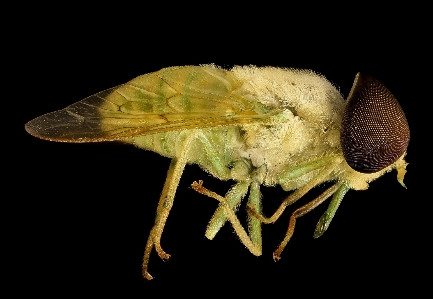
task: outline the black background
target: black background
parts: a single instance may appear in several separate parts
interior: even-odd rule
[[[296,19],[286,16],[272,15],[278,8],[271,9],[268,16],[226,12],[216,15],[204,12],[200,15],[183,14],[172,8],[154,8],[114,7],[94,10],[83,7],[58,7],[54,15],[37,6],[37,12],[16,41],[17,51],[14,95],[7,103],[20,113],[12,118],[19,135],[13,162],[15,166],[7,178],[13,183],[17,215],[11,223],[18,254],[15,276],[22,282],[22,289],[36,294],[57,295],[87,293],[97,295],[115,294],[128,298],[171,291],[203,294],[236,290],[245,294],[262,290],[267,294],[326,293],[332,291],[348,295],[359,292],[412,290],[422,286],[418,271],[428,265],[424,257],[426,236],[420,232],[428,221],[419,214],[429,196],[421,194],[424,162],[422,152],[423,108],[419,105],[426,95],[419,70],[423,65],[423,37],[417,33],[417,24],[408,25],[397,13],[384,19],[381,15],[360,16],[362,23],[342,16],[328,16],[313,23],[303,10]],[[407,161],[406,190],[397,183],[395,171],[373,182],[367,191],[349,191],[327,232],[319,240],[312,237],[317,222],[328,203],[298,220],[293,237],[278,263],[273,262],[272,253],[283,237],[291,211],[317,196],[325,186],[312,190],[302,202],[288,209],[276,223],[263,228],[263,255],[255,258],[240,242],[227,224],[212,242],[204,237],[205,228],[217,205],[216,201],[196,193],[188,186],[201,178],[209,188],[224,195],[233,182],[220,182],[194,165],[187,166],[178,189],[175,202],[162,237],[162,246],[173,258],[163,263],[154,252],[151,257],[149,270],[156,279],[146,282],[141,275],[142,255],[149,231],[153,224],[157,202],[170,161],[153,153],[117,143],[71,144],[43,141],[29,135],[23,130],[26,122],[45,113],[60,109],[97,92],[126,82],[139,75],[170,66],[207,64],[212,63],[228,68],[234,65],[249,65],[306,68],[323,74],[347,96],[357,72],[363,71],[382,81],[395,95],[406,114],[411,130]],[[271,214],[286,195],[280,187],[262,188],[264,213]],[[239,218],[246,219],[242,206]]]

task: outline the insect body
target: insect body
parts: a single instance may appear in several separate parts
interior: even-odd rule
[[[153,247],[162,259],[170,258],[160,246],[161,235],[173,202],[178,183],[186,164],[197,164],[203,169],[221,180],[233,179],[236,183],[223,197],[203,187],[202,182],[192,182],[193,189],[220,202],[206,230],[206,237],[212,239],[226,221],[230,222],[241,241],[254,255],[262,255],[261,224],[275,222],[287,206],[298,200],[312,188],[324,182],[331,181],[336,182],[317,198],[293,212],[286,235],[274,254],[274,260],[278,260],[283,250],[293,233],[296,219],[310,211],[333,195],[329,206],[317,225],[314,237],[319,237],[326,231],[347,190],[366,190],[370,182],[393,169],[398,169],[397,179],[403,185],[406,163],[404,159],[409,140],[409,129],[404,113],[393,95],[378,81],[370,76],[358,74],[346,103],[340,94],[325,78],[310,71],[278,68],[236,67],[229,71],[210,65],[167,68],[138,77],[125,84],[96,94],[61,110],[41,116],[26,124],[26,130],[35,137],[62,142],[89,142],[120,140],[157,153],[172,159],[157,209],[156,219],[147,241],[143,262],[143,274],[146,279],[153,279],[148,272],[149,257]],[[280,185],[285,191],[294,190],[269,219],[261,215],[261,202],[260,185],[271,186]],[[248,230],[243,228],[234,212],[248,192]]]

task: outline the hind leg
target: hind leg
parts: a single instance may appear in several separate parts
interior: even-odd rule
[[[187,155],[191,140],[193,139],[195,134],[191,133],[185,140],[179,157],[172,159],[167,175],[165,183],[158,204],[155,223],[150,232],[146,245],[143,259],[142,270],[143,276],[150,281],[153,277],[148,273],[148,265],[151,251],[154,246],[159,257],[163,259],[167,259],[171,256],[163,250],[160,244],[161,236],[170,211],[173,205],[174,198],[177,187],[187,161]]]

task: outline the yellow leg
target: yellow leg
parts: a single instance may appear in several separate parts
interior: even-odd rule
[[[250,183],[246,182],[242,182],[235,185],[226,193],[225,200],[229,205],[232,210],[236,211],[238,206],[240,205],[242,199],[248,191]],[[227,219],[225,209],[220,205],[215,212],[207,227],[205,235],[209,240],[213,240],[217,233],[225,223]]]
[[[304,215],[312,210],[322,203],[328,198],[334,194],[343,183],[337,183],[332,186],[315,199],[307,204],[299,208],[292,213],[290,220],[288,229],[284,238],[278,248],[274,251],[273,256],[274,261],[278,261],[282,252],[289,241],[293,234],[296,221],[296,219]]]
[[[249,204],[247,206],[247,212],[258,219],[263,223],[274,223],[282,214],[287,206],[291,205],[298,200],[310,190],[314,187],[328,179],[331,173],[342,160],[342,157],[336,157],[325,166],[319,171],[318,175],[306,184],[295,191],[285,199],[275,213],[268,219],[256,211],[255,207]],[[293,234],[296,221],[296,218],[300,217],[312,210],[329,197],[335,193],[342,183],[338,183],[329,188],[318,197],[309,203],[294,211],[290,219],[289,226],[284,239],[276,250],[273,255],[274,261],[278,261],[282,252]]]
[[[149,280],[154,278],[148,273],[148,265],[151,251],[154,246],[159,258],[166,259],[170,258],[170,255],[163,250],[160,244],[161,236],[168,216],[173,204],[175,193],[185,166],[187,162],[187,156],[191,141],[195,137],[195,133],[191,133],[185,140],[179,157],[172,159],[167,175],[165,183],[158,204],[155,223],[150,232],[146,245],[143,260],[142,269],[143,277]]]
[[[247,220],[248,222],[248,232],[251,239],[254,245],[258,248],[262,249],[262,243],[261,224],[260,220],[248,214]],[[256,181],[253,181],[250,187],[250,192],[248,200],[248,204],[255,207],[253,208],[260,213],[262,209],[261,202],[260,184]]]
[[[338,157],[330,163],[322,168],[318,174],[310,181],[305,185],[296,190],[285,199],[280,206],[273,215],[269,218],[267,218],[258,213],[257,212],[254,207],[248,204],[247,207],[247,212],[251,215],[259,219],[261,222],[266,224],[273,223],[281,216],[284,211],[286,207],[292,204],[298,200],[309,191],[314,187],[322,183],[327,179],[329,175],[342,160],[342,158]]]
[[[249,250],[254,255],[258,256],[262,255],[261,240],[260,240],[259,244],[255,244],[250,238],[245,230],[242,226],[234,212],[225,198],[207,189],[202,186],[202,181],[197,182],[193,182],[191,186],[196,191],[202,194],[215,199],[219,201],[224,209],[227,218],[232,225],[236,233],[239,237],[241,241]]]

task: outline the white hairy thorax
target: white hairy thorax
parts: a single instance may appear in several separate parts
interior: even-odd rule
[[[245,83],[243,87],[257,100],[266,106],[275,108],[284,112],[271,124],[258,123],[243,125],[245,145],[240,151],[239,155],[250,160],[255,167],[266,166],[266,176],[262,184],[272,186],[278,183],[278,176],[286,169],[330,155],[341,155],[340,136],[341,123],[345,104],[343,97],[336,88],[324,77],[309,70],[285,69],[270,67],[259,68],[252,66],[234,67],[232,70],[237,78]],[[354,190],[366,190],[369,182],[379,177],[394,167],[390,166],[381,171],[371,174],[361,174],[355,171],[343,161],[336,169],[332,178],[346,179]],[[283,186],[284,190],[293,190],[304,184],[317,174],[313,171]],[[402,161],[403,156],[398,162]]]
[[[245,85],[259,102],[266,106],[275,108],[283,112],[273,124],[250,124],[241,126],[245,132],[245,147],[240,156],[250,159],[255,168],[265,164],[267,169],[267,173],[264,184],[269,185],[275,185],[279,174],[290,165],[294,166],[331,154],[336,154],[341,151],[339,139],[339,129],[344,108],[344,99],[332,84],[323,77],[311,71],[306,70],[247,67],[235,67],[232,71]]]

